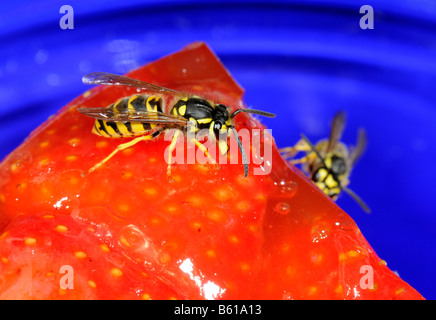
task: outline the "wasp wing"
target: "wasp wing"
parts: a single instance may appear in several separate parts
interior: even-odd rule
[[[337,113],[336,113],[333,119],[332,125],[329,138],[327,149],[326,151],[329,152],[333,151],[335,147],[339,141],[343,133],[343,132],[345,125],[345,112],[341,111]]]
[[[120,75],[102,72],[95,72],[84,76],[82,80],[84,84],[110,85],[127,86],[146,90],[161,93],[165,93],[174,95],[185,96],[182,92],[167,88],[157,85],[149,83],[139,80]]]
[[[188,120],[182,117],[168,114],[160,112],[140,111],[134,111],[128,110],[120,112],[115,112],[109,108],[105,107],[100,108],[78,108],[77,110],[81,113],[87,116],[95,119],[107,121],[122,122],[132,122],[149,123],[164,124],[180,126],[187,126]]]
[[[350,158],[351,166],[354,166],[357,161],[361,156],[366,148],[367,142],[367,138],[365,130],[362,127],[359,131],[357,145],[353,148],[351,150]]]

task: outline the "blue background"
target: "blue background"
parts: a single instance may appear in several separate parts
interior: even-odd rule
[[[350,187],[370,205],[373,214],[367,215],[344,193],[337,203],[351,215],[379,256],[387,261],[389,267],[429,299],[436,299],[435,254],[435,227],[436,131],[436,2],[423,0],[383,1],[255,1],[250,3],[229,1],[117,1],[53,1],[3,1],[0,16],[0,158],[4,158],[35,128],[61,107],[88,88],[80,82],[83,75],[95,71],[123,73],[180,49],[189,43],[199,40],[207,42],[246,91],[245,100],[249,106],[275,112],[279,117],[263,121],[271,128],[279,148],[294,144],[302,131],[314,142],[328,135],[332,116],[338,109],[347,110],[348,120],[343,142],[354,143],[359,126],[366,128],[369,139],[368,149],[353,171]],[[375,13],[374,30],[362,30],[359,26],[361,5],[372,5]],[[60,6],[70,4],[74,10],[74,30],[62,30],[59,26]]]

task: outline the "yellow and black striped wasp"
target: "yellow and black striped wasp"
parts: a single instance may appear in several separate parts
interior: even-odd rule
[[[91,168],[88,172],[93,172],[110,159],[118,152],[134,145],[141,141],[151,140],[167,129],[178,128],[172,139],[169,149],[167,175],[171,175],[172,152],[181,133],[188,131],[195,133],[202,129],[208,129],[209,136],[216,140],[220,134],[228,137],[233,131],[240,151],[244,167],[244,175],[248,176],[248,167],[247,158],[240,139],[232,122],[233,118],[240,113],[250,113],[273,118],[275,114],[253,109],[237,109],[231,113],[226,105],[215,103],[197,96],[191,96],[178,91],[119,75],[101,72],[94,72],[83,77],[83,83],[90,84],[126,86],[137,88],[151,94],[137,94],[125,97],[106,107],[82,108],[77,109],[80,113],[96,119],[92,132],[98,135],[109,138],[118,138],[135,137],[135,139],[121,144],[109,155]],[[191,138],[191,142],[204,152],[207,157],[213,162],[204,145],[195,138]],[[220,140],[218,146],[221,154],[226,155],[229,147],[226,141]]]
[[[280,152],[286,161],[293,164],[301,164],[303,170],[309,175],[311,179],[323,192],[334,200],[337,199],[341,191],[343,191],[350,195],[362,208],[365,212],[369,213],[370,209],[360,197],[347,187],[349,184],[349,177],[352,169],[365,149],[367,141],[365,130],[360,128],[357,143],[355,147],[350,147],[350,152],[345,144],[340,141],[345,125],[345,113],[341,111],[335,114],[332,124],[330,135],[328,139],[324,139],[313,145],[307,137],[303,134],[301,140],[293,147],[282,148]],[[306,152],[306,156],[299,159],[294,159],[295,155],[301,151]]]

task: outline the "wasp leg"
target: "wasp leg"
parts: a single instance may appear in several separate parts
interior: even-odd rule
[[[297,164],[301,164],[306,162],[311,158],[311,154],[308,155],[302,158],[298,159],[290,160],[288,161],[289,163],[294,165]]]
[[[190,141],[196,145],[199,149],[203,151],[203,152],[210,161],[212,164],[216,164],[215,160],[211,157],[206,147],[200,142],[197,139],[193,138]]]
[[[175,148],[177,141],[177,140],[181,133],[181,131],[176,131],[173,137],[170,145],[168,148],[168,158],[167,175],[170,179],[171,181],[171,172],[172,164],[171,166],[172,158],[172,153]],[[195,138],[191,138],[193,139],[190,139],[190,142],[196,145],[199,149],[203,151],[203,152],[210,161],[212,164],[216,164],[215,160],[211,157],[206,147],[200,142]]]
[[[178,130],[175,132],[170,145],[168,149],[168,158],[167,175],[170,179],[171,181],[171,167],[172,157],[172,153],[175,148],[177,141],[177,140],[180,135],[181,131]]]
[[[304,157],[300,159],[292,160],[288,160],[292,158],[299,152],[306,152],[311,151],[311,149],[309,145],[302,139],[293,147],[287,147],[280,149],[279,150],[280,153],[285,160],[288,161],[293,164],[306,162],[308,160],[308,156]]]
[[[120,151],[124,150],[136,144],[141,141],[145,141],[150,140],[156,137],[162,130],[162,128],[154,128],[154,130],[150,132],[150,134],[140,136],[126,143],[121,144],[117,146],[117,147],[114,151],[101,161],[95,165],[90,169],[89,169],[88,173],[91,173],[100,167],[114,156]]]

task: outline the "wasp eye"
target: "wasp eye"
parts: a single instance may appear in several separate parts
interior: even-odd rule
[[[217,130],[221,129],[222,125],[220,122],[215,122],[214,127],[215,130]]]
[[[347,169],[347,167],[344,159],[337,156],[333,156],[332,159],[332,168],[331,168],[334,173],[338,175],[342,175],[346,173]]]

